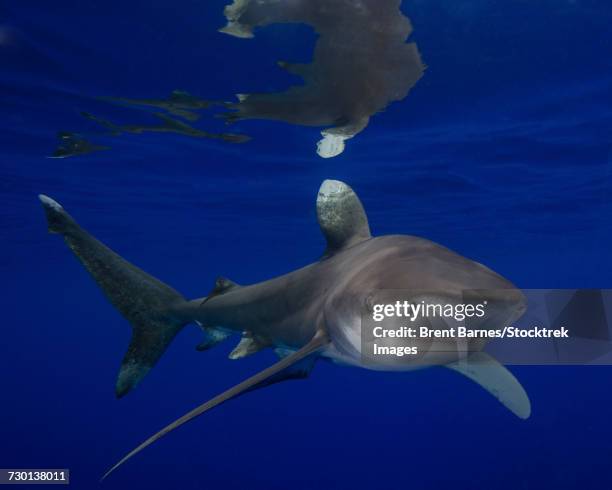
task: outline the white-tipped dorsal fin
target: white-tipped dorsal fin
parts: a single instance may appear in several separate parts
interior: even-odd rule
[[[230,359],[234,360],[243,358],[260,351],[261,350],[270,346],[271,344],[262,340],[258,339],[248,332],[244,332],[242,337],[239,343],[229,355]]]
[[[324,256],[330,256],[340,250],[350,247],[371,237],[368,220],[363,207],[357,195],[347,184],[334,180],[325,180],[319,190],[317,200],[317,210],[318,222],[327,242],[327,246]]]
[[[506,407],[521,419],[527,419],[531,413],[531,405],[527,394],[515,376],[496,360],[489,355],[483,352],[478,352],[472,354],[466,359],[452,363],[446,366],[464,375],[481,386],[501,402]]]

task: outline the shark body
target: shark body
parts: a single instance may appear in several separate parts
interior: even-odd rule
[[[519,417],[527,418],[531,411],[529,399],[519,383],[510,372],[481,350],[486,342],[476,339],[464,356],[457,349],[431,348],[439,341],[423,339],[417,341],[419,350],[425,354],[416,361],[409,356],[381,360],[368,357],[363,351],[361,314],[370,294],[376,290],[415,290],[414,302],[424,299],[416,291],[436,291],[437,300],[455,305],[459,300],[452,292],[466,290],[482,290],[495,322],[503,323],[515,320],[525,311],[525,297],[513,284],[488,268],[423,238],[401,235],[372,237],[362,204],[351,188],[343,182],[328,180],[322,184],[317,197],[317,217],[328,246],[320,260],[303,268],[258,284],[243,286],[221,277],[207,296],[188,301],[173,289],[126,261],[80,227],[61,205],[45,195],[40,197],[47,216],[50,231],[61,234],[71,249],[91,274],[111,302],[132,324],[133,336],[121,366],[116,387],[117,397],[123,396],[144,378],[179,331],[187,324],[198,323],[206,337],[198,348],[206,351],[235,332],[243,336],[229,357],[237,359],[270,347],[277,351],[280,361],[193,410],[148,439],[111,468],[105,476],[135,454],[172,430],[210,409],[242,393],[284,380],[307,377],[317,359],[326,358],[341,364],[380,370],[409,370],[431,365],[442,365],[462,373],[482,386]]]

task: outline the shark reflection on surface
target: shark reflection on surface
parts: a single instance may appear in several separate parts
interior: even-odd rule
[[[104,150],[110,149],[110,147],[93,144],[82,136],[75,133],[64,131],[60,131],[57,136],[60,144],[49,158],[65,158],[80,155],[84,155]]]
[[[156,118],[160,119],[162,123],[158,125],[119,125],[89,113],[83,112],[83,117],[95,122],[108,130],[113,135],[117,136],[123,133],[138,134],[142,134],[147,132],[162,133],[170,133],[179,134],[196,138],[219,139],[232,143],[243,143],[250,140],[250,136],[230,133],[212,133],[198,129],[184,122],[162,113],[152,113]]]
[[[173,116],[180,117],[191,122],[197,121],[201,116],[196,111],[207,109],[213,105],[219,104],[218,102],[214,102],[202,99],[185,91],[179,90],[175,90],[165,99],[136,99],[117,97],[100,97],[99,99],[105,101],[130,106],[135,106],[150,107],[164,110]]]
[[[252,38],[254,29],[278,23],[299,23],[311,26],[319,37],[314,48],[313,61],[309,64],[293,64],[279,61],[280,67],[303,79],[303,84],[290,87],[285,92],[239,95],[239,102],[228,106],[233,112],[225,116],[229,122],[250,119],[265,119],[282,121],[292,124],[327,128],[322,131],[323,139],[317,144],[317,153],[324,158],[335,157],[344,151],[346,141],[365,129],[372,115],[383,110],[392,102],[404,99],[422,76],[425,68],[416,45],[406,42],[412,32],[411,22],[400,10],[401,0],[256,0],[235,0],[224,11],[228,24],[220,31],[237,37]]]
[[[228,124],[250,119],[279,121],[295,125],[322,128],[322,138],[317,145],[317,154],[324,158],[336,157],[345,150],[345,142],[365,129],[373,115],[384,110],[391,103],[404,99],[423,75],[425,68],[415,43],[407,41],[412,33],[412,24],[400,9],[401,0],[235,0],[223,10],[228,24],[219,31],[240,38],[252,38],[256,29],[275,24],[304,24],[310,26],[318,36],[310,63],[276,62],[279,67],[302,79],[302,83],[291,86],[280,92],[236,94],[237,102],[211,101],[177,89],[165,98],[97,97],[98,100],[142,110],[155,110],[151,114],[163,121],[161,125],[145,126],[128,124],[120,126],[85,112],[84,116],[102,125],[115,135],[125,133],[140,134],[144,132],[175,133],[197,138],[211,138],[240,144],[251,138],[245,135],[204,131],[188,124],[200,120],[202,111],[217,108],[221,110],[209,116],[223,119]]]

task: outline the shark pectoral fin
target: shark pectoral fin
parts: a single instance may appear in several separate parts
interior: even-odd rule
[[[229,355],[228,358],[234,360],[244,358],[270,346],[270,343],[257,338],[248,332],[244,332],[242,338],[238,344]]]
[[[477,352],[470,355],[467,359],[458,361],[445,366],[456,371],[464,375],[481,386],[496,398],[507,408],[521,419],[527,419],[531,413],[531,405],[527,394],[519,382],[512,373],[491,356],[483,352]]]
[[[276,363],[217,396],[184,415],[149,438],[129,453],[116,464],[107,471],[102,478],[102,481],[116,469],[139,452],[172,431],[211,409],[256,387],[317,351],[330,342],[326,332],[318,331],[309,343],[297,351],[280,360]]]
[[[319,190],[317,200],[317,215],[319,224],[327,242],[327,246],[324,256],[329,256],[341,250],[352,246],[371,238],[368,220],[363,207],[358,197],[352,189],[343,182],[332,180],[325,180]]]

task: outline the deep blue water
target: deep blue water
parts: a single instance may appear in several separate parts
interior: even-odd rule
[[[128,324],[108,303],[59,238],[48,234],[36,195],[42,192],[56,198],[87,228],[121,254],[190,297],[206,294],[219,274],[244,284],[265,279],[316,260],[325,246],[316,222],[314,203],[318,187],[325,177],[347,181],[362,197],[374,234],[407,233],[426,237],[486,264],[522,287],[612,287],[612,6],[607,0],[405,0],[403,5],[428,70],[409,97],[377,115],[340,157],[324,161],[313,152],[319,130],[263,121],[241,122],[234,129],[254,135],[253,142],[240,146],[167,134],[125,135],[96,141],[113,149],[65,159],[49,159],[58,129],[88,133],[97,129],[78,115],[83,110],[111,116],[139,113],[98,102],[97,95],[160,98],[178,87],[205,98],[224,99],[237,92],[278,90],[295,81],[275,67],[276,59],[308,60],[315,36],[303,26],[272,26],[248,41],[221,35],[223,1],[24,0],[0,3],[0,225],[3,320],[0,353],[0,467],[70,467],[74,488],[96,488],[101,474],[135,444],[184,412],[275,361],[270,352],[239,361],[226,360],[232,341],[202,354],[193,349],[201,338],[197,328],[186,328],[138,389],[120,401],[114,399],[115,376],[131,333]],[[478,386],[452,372],[441,368],[401,374],[369,372],[321,363],[308,381],[282,384],[249,394],[214,410],[143,452],[104,483],[106,488],[261,489],[312,488],[611,489],[612,417],[612,368],[512,367],[532,399],[533,413],[527,422],[517,419]],[[218,121],[204,120],[204,126],[221,127]]]

